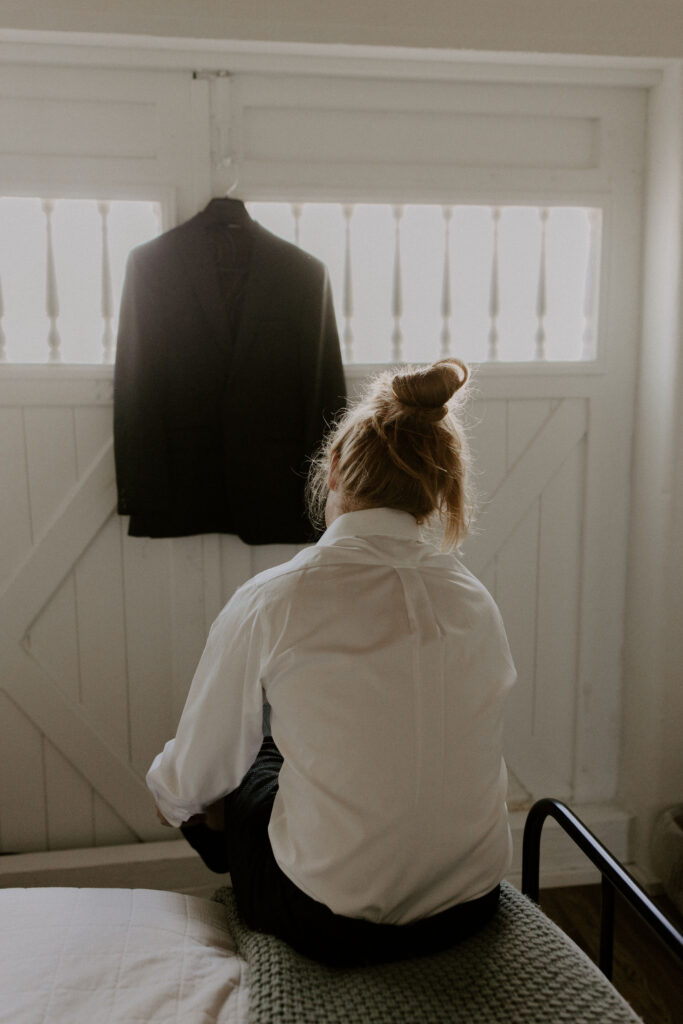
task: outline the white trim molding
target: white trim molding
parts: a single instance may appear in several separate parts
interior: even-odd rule
[[[0,856],[0,888],[15,886],[51,886],[156,888],[184,892],[193,892],[200,888],[208,893],[222,884],[221,878],[208,870],[183,839],[167,841]],[[597,883],[600,875],[554,821],[549,820],[544,828],[541,864],[541,887],[546,888]],[[583,805],[575,809],[577,814],[622,863],[628,863],[630,851],[629,842],[631,817],[617,805]],[[520,888],[522,837],[526,812],[518,811],[510,814],[514,851],[513,863],[506,878]]]
[[[177,38],[106,33],[40,31],[0,28],[0,62],[54,64],[69,66],[123,67],[150,70],[168,69],[193,71],[274,74],[321,74],[346,77],[404,78],[450,81],[539,83],[647,87],[657,86],[670,59],[462,50],[362,45]]]

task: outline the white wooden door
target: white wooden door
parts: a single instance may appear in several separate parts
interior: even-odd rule
[[[24,388],[20,377],[4,381],[0,422],[4,466],[2,556],[4,586],[0,598],[0,677],[2,681],[0,728],[0,800],[3,852],[91,845],[170,837],[156,822],[143,777],[153,757],[173,733],[211,622],[236,586],[259,570],[290,557],[289,549],[275,545],[252,550],[235,538],[201,537],[157,541],[126,536],[126,521],[117,516],[112,440],[111,370],[74,378],[65,372]]]
[[[442,144],[442,161],[430,176],[428,161],[402,160],[393,179],[374,149],[363,189],[352,185],[363,173],[368,109],[375,118],[398,101],[386,82],[369,103],[365,85],[353,82],[342,115],[355,158],[337,169],[333,192],[375,198],[407,188],[437,202],[446,194],[485,201],[573,201],[602,208],[605,215],[599,359],[588,366],[481,366],[471,432],[484,504],[477,531],[465,545],[464,560],[484,579],[501,606],[520,675],[511,700],[506,739],[508,759],[523,793],[595,801],[612,799],[616,786],[632,408],[638,330],[645,91],[636,89],[547,88],[447,86],[437,117],[424,123],[440,133],[448,122],[449,104],[460,103],[457,125],[482,166],[450,144]],[[232,536],[152,540],[127,538],[126,523],[116,517],[111,430],[111,369],[0,366],[0,506],[0,848],[5,852],[167,838],[154,819],[143,776],[152,758],[172,734],[211,621],[238,584],[261,569],[291,557],[291,547],[248,548]],[[164,202],[169,224],[194,212],[212,191],[207,83],[182,73],[99,70],[90,76],[57,68],[3,70],[5,90],[21,103],[0,108],[11,125],[21,113],[21,141],[0,153],[0,178],[39,196],[48,183],[71,194],[148,195]],[[263,198],[291,193],[301,168],[291,141],[274,157],[254,127],[294,130],[301,117],[287,121],[291,96],[266,77],[255,85],[261,103],[248,104],[250,81],[233,91],[236,139],[243,148],[243,191]],[[518,140],[528,138],[537,115],[559,151],[525,159]],[[293,78],[291,94],[335,108],[338,79],[323,90]],[[434,82],[416,89],[404,82],[408,106],[419,114],[432,100]],[[506,140],[502,155],[476,129],[476,111]],[[111,109],[118,134],[113,152],[104,124]],[[322,195],[326,164],[321,160],[313,192]],[[51,112],[59,110],[59,131],[51,131]],[[353,109],[364,113],[354,136]],[[339,139],[326,133],[334,157]]]
[[[3,852],[121,843],[164,835],[155,820],[143,780],[150,747],[172,728],[180,698],[173,699],[170,647],[158,623],[171,604],[179,616],[183,598],[169,597],[169,579],[160,573],[165,551],[123,542],[124,524],[113,515],[115,492],[112,449],[111,368],[101,371],[55,366],[26,369],[0,366],[1,526],[0,539],[0,841]],[[97,67],[99,54],[84,69],[57,48],[45,62],[7,62],[0,70],[0,187],[6,195],[151,200],[160,203],[165,228],[192,214],[209,189],[209,137],[206,83],[195,83],[188,71],[149,71],[138,68]]]
[[[104,844],[164,836],[154,821],[142,778],[151,760],[173,732],[211,622],[237,585],[256,572],[291,557],[295,549],[281,545],[250,549],[236,538],[213,536],[159,540],[127,537],[125,521],[116,516],[111,426],[111,383],[105,370],[96,377],[37,383],[2,391],[3,501],[3,566],[5,583],[0,600],[1,699],[0,785],[3,850],[8,851]],[[598,723],[582,720],[581,675],[603,656],[608,624],[620,599],[618,578],[591,582],[591,566],[586,566],[589,451],[591,397],[557,396],[558,382],[567,390],[567,378],[552,378],[551,397],[523,397],[530,383],[519,381],[519,396],[510,396],[508,381],[481,381],[481,391],[492,393],[505,382],[506,397],[482,397],[473,406],[473,442],[485,501],[475,532],[465,545],[464,560],[491,590],[501,607],[520,677],[510,700],[506,734],[507,758],[518,785],[513,794],[574,796],[581,753],[574,738],[583,729],[599,738],[599,747],[588,747],[601,771],[608,769],[608,737]],[[582,602],[597,616],[598,649],[583,650]],[[593,585],[615,590],[609,609],[590,604]],[[613,677],[596,682],[602,701],[610,684],[618,693],[618,665],[608,661]],[[613,516],[601,525],[606,533],[616,529]],[[596,504],[611,498],[600,485]]]

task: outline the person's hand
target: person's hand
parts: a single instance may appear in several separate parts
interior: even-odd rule
[[[186,821],[182,823],[184,827],[189,827],[207,823],[207,813],[198,813],[193,815]],[[156,815],[161,824],[166,827],[174,827],[167,820],[157,805],[155,803],[155,809]],[[212,807],[208,809],[210,812],[215,813],[213,804]]]
[[[225,799],[222,797],[217,801],[206,808],[204,816],[206,825],[211,829],[215,831],[222,832],[225,826],[224,819],[224,809]]]
[[[166,827],[173,827],[166,819],[163,815],[158,806],[155,805],[155,809],[157,817],[162,825]]]
[[[200,825],[205,823],[206,819],[206,815],[203,813],[198,813],[191,816],[187,821],[183,822],[183,827],[190,827]]]

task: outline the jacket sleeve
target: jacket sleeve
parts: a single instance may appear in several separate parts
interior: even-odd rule
[[[239,590],[214,623],[193,679],[175,738],[167,742],[163,750],[154,760],[147,775],[147,783],[160,810],[171,825],[178,826],[236,788],[255,759],[262,741],[263,699],[261,676],[265,653],[259,616]]]
[[[114,374],[114,446],[118,499],[117,510],[120,515],[132,515],[155,506],[162,508],[166,497],[166,442],[164,434],[162,337],[162,309],[156,297],[156,289],[146,280],[134,250],[128,258],[121,303]]]
[[[327,269],[319,263],[320,272],[315,283],[315,287],[304,311],[304,326],[302,330],[302,347],[301,370],[303,381],[303,393],[306,397],[306,446],[307,456],[312,455],[335,418],[345,407],[346,389],[337,326],[329,277]]]

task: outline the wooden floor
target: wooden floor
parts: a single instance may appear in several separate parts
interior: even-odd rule
[[[616,988],[642,1018],[645,1024],[683,1024],[683,968],[668,950],[617,893],[615,904],[615,936],[613,982]],[[599,939],[600,901],[600,886],[584,886],[541,891],[540,907],[597,963]],[[657,899],[658,906],[682,929],[683,921],[671,904],[664,899]]]

